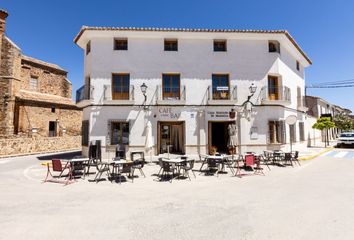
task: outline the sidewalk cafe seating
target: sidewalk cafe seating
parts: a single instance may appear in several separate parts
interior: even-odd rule
[[[143,169],[145,163],[144,152],[141,152],[139,155],[142,157],[136,158],[133,157],[139,154],[136,151],[135,153],[131,153],[131,157],[129,158],[133,161],[132,170],[132,181],[134,181],[134,174],[135,170],[139,170],[141,175],[145,177],[145,175]]]
[[[296,162],[299,166],[301,166],[300,162],[298,158],[299,155],[299,151],[295,151],[292,155],[292,160],[291,158],[292,162]]]
[[[105,173],[106,173],[108,178],[109,177],[111,176],[111,172],[109,166],[110,164],[106,162],[99,162],[97,165],[98,170],[97,171],[96,175],[93,181],[95,181],[97,184],[100,179],[101,181],[102,174]]]
[[[269,170],[271,170],[269,166],[272,162],[273,164],[273,152],[269,151],[265,151],[267,150],[263,151],[263,157],[262,155],[261,162],[262,162],[267,166]]]
[[[176,169],[175,165],[169,162],[165,161],[161,158],[161,168],[162,172],[160,176],[160,180],[165,179],[168,177],[170,178],[170,182],[172,182],[172,180],[176,173]]]
[[[69,163],[64,163],[59,159],[52,159],[51,165],[50,163],[45,164],[47,165],[47,174],[45,180],[42,182],[50,182],[61,183],[65,183],[65,185],[69,184],[73,176],[72,175],[71,167]],[[65,178],[65,181],[58,180],[60,179],[65,170],[68,170],[68,174]],[[55,176],[54,177],[53,173],[58,171],[59,175]],[[52,178],[48,179],[49,175]]]
[[[196,176],[194,172],[193,173],[193,169],[195,161],[196,160],[187,160],[181,164],[181,169],[183,172],[183,174],[188,176],[189,180],[191,180],[190,177],[189,172],[191,171],[196,179]]]
[[[283,151],[279,150],[274,150],[273,155],[273,159],[272,157],[273,163],[274,165],[283,166],[282,164],[284,160],[284,155]]]
[[[285,154],[284,152],[284,157],[283,159],[284,165],[288,165],[286,164],[293,166],[292,159],[292,153],[290,152],[286,152]]]
[[[256,158],[254,154],[246,154],[244,158],[244,165],[243,167],[245,170],[250,169],[255,173],[252,174],[259,174],[264,175],[263,170],[263,169],[260,165],[260,160]],[[249,174],[243,174],[241,173],[241,169],[242,168],[238,167],[235,175],[240,177]]]
[[[218,178],[219,171],[221,170],[220,168],[222,164],[222,160],[216,159],[218,158],[208,157],[207,160],[207,170],[209,171],[206,171],[210,174],[214,171],[216,171],[216,175]]]
[[[202,172],[203,167],[206,163],[207,165],[207,157],[208,156],[204,155],[199,154],[199,159],[201,163],[201,167],[200,167],[199,171]]]
[[[113,168],[112,175],[112,179],[118,177],[120,185],[121,183],[121,179],[124,173],[128,179],[128,177],[130,177],[132,178],[133,167],[132,169],[133,163],[134,162],[130,161],[123,160],[119,157],[113,159],[113,164],[112,162]],[[133,180],[132,181],[133,183]]]

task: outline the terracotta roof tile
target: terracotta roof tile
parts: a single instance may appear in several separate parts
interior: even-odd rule
[[[309,58],[296,42],[292,36],[291,36],[287,30],[255,30],[247,29],[243,30],[233,29],[200,29],[178,28],[159,28],[149,27],[145,28],[137,27],[98,27],[82,26],[79,32],[74,39],[75,44],[79,40],[83,33],[87,30],[110,31],[145,31],[168,32],[206,32],[223,33],[221,32],[228,33],[252,33],[275,34],[284,34],[307,61],[311,64],[313,63]]]

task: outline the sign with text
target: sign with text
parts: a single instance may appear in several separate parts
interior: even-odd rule
[[[179,119],[181,115],[181,112],[171,108],[172,107],[165,107],[163,108],[159,108],[158,110],[158,114],[160,118],[173,119]]]

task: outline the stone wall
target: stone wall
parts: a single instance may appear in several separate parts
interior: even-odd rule
[[[21,63],[21,50],[16,46],[4,35],[1,36],[2,41],[2,45],[0,51],[1,55],[0,76],[0,134],[13,134],[13,127],[15,100],[14,94],[19,90],[20,84],[19,78],[21,74],[20,75]],[[5,98],[6,95],[9,98]]]
[[[33,103],[29,102],[17,102],[16,113],[15,129],[15,133],[25,133],[30,134],[33,127],[38,129],[37,135],[45,137],[49,135],[49,121],[58,122],[57,135],[60,136],[62,129],[66,129],[66,134],[72,136],[81,135],[81,125],[82,111],[77,109],[69,108],[66,106],[62,106],[54,104],[45,104],[47,103],[40,104],[37,102]]]
[[[0,157],[11,156],[32,154],[43,153],[55,152],[73,150],[81,150],[81,136],[63,136],[61,137],[39,137],[41,138],[33,137],[12,137],[4,138],[0,139]]]
[[[21,89],[26,90],[30,90],[29,85],[31,77],[36,77],[38,80],[38,92],[47,94],[51,94],[68,98],[71,98],[72,90],[72,86],[70,82],[66,79],[67,73],[63,71],[54,69],[24,60],[22,60],[21,77],[22,83]]]

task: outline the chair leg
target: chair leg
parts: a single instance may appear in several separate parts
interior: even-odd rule
[[[143,175],[145,179],[146,177],[142,169],[141,168],[139,169],[141,174],[142,174],[142,177]]]
[[[192,168],[191,170],[192,172],[195,178],[196,178],[196,176]]]

